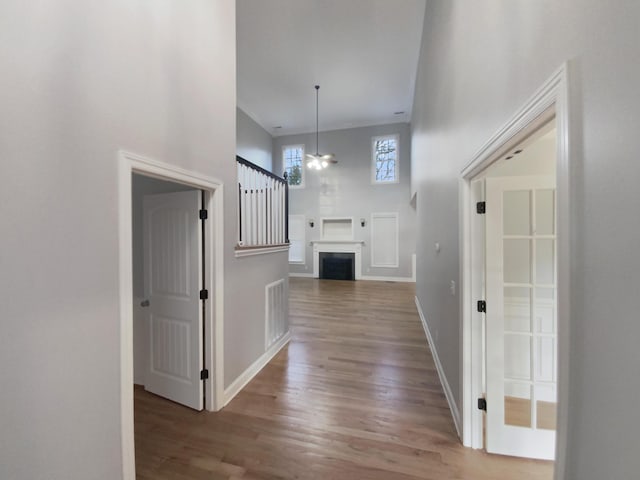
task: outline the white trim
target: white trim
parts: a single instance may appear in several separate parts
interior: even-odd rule
[[[565,62],[548,80],[503,127],[484,144],[461,173],[460,190],[460,245],[462,289],[461,296],[461,358],[463,406],[463,445],[482,448],[482,413],[474,408],[473,386],[482,375],[482,365],[475,361],[474,352],[482,341],[473,325],[473,299],[471,295],[471,276],[473,271],[473,260],[471,256],[471,180],[482,172],[506,151],[530,135],[537,128],[555,116],[557,135],[557,163],[556,167],[558,230],[558,415],[554,479],[564,478],[568,425],[569,383],[570,262],[569,250],[570,246],[570,165],[572,153],[570,149],[569,64]]]
[[[362,246],[364,242],[356,241],[332,242],[314,241],[312,242],[313,248],[313,278],[319,278],[319,255],[321,252],[328,253],[353,253],[355,262],[354,269],[355,269],[354,274],[355,280],[360,280],[362,277]]]
[[[371,213],[370,220],[371,241],[370,256],[370,267],[375,268],[399,268],[399,214],[396,212],[382,212],[380,213]],[[375,230],[375,225],[374,218],[395,218],[395,263],[386,265],[378,264],[374,263],[374,252]]]
[[[238,258],[259,255],[275,253],[289,251],[289,244],[286,245],[268,246],[257,248],[235,248],[235,257]]]
[[[415,283],[415,277],[395,277],[375,276],[363,275],[358,279],[365,281],[383,281],[392,282],[411,283]],[[304,273],[289,273],[289,277],[294,278],[314,278],[314,274]]]
[[[354,217],[320,217],[320,236],[323,242],[339,242],[341,243],[349,241],[353,241],[354,235]],[[331,221],[350,221],[350,234],[342,238],[331,238],[325,239],[325,223],[331,223]]]
[[[290,148],[302,148],[301,165],[301,183],[298,185],[292,185],[287,182],[289,189],[301,189],[305,187],[305,174],[306,160],[305,156],[306,152],[305,144],[293,144],[289,145],[283,145],[281,151],[282,172],[287,172],[287,167],[285,159],[285,149]]]
[[[232,382],[230,386],[224,390],[224,406],[226,406],[270,361],[291,339],[290,331],[288,331],[260,357]]]
[[[214,302],[206,302],[205,319],[206,324],[205,353],[205,366],[213,373],[213,381],[206,383],[207,410],[217,410],[222,407],[223,377],[223,314],[224,310],[223,219],[223,185],[217,179],[120,150],[118,157],[119,291],[120,337],[120,370],[121,435],[123,480],[135,480],[135,456],[133,410],[133,318],[132,227],[131,177],[133,173],[189,185],[206,191],[207,208],[214,213],[212,221],[206,223],[207,237],[212,240],[205,245],[207,283],[215,293]],[[211,311],[211,304],[215,304],[215,311]]]
[[[364,245],[365,243],[364,241],[360,240],[313,240],[309,242],[310,245],[321,244],[339,244]]]
[[[381,135],[372,137],[371,142],[371,183],[374,185],[380,185],[397,184],[400,182],[399,175],[400,154],[399,139],[399,134],[390,134],[388,135]],[[376,156],[375,141],[382,139],[391,139],[391,138],[395,139],[396,147],[396,154],[394,178],[394,181],[376,181]]]
[[[461,424],[460,413],[456,404],[452,391],[445,374],[434,342],[432,337],[418,297],[414,297],[417,309],[433,359],[437,370],[438,376],[448,403],[449,407],[458,437],[462,436],[460,426]]]
[[[396,282],[415,283],[415,279],[412,277],[407,277],[375,276],[363,275],[359,280],[372,281],[381,281]]]
[[[289,230],[289,245],[291,245],[292,240],[296,241],[300,240],[296,238],[292,238],[292,231],[291,227],[292,223],[292,217],[302,218],[302,260],[297,260],[291,261],[289,256],[288,263],[291,265],[306,265],[306,251],[307,244],[306,240],[307,220],[305,214],[289,214],[288,218]]]

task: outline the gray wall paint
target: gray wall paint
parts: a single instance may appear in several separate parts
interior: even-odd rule
[[[366,241],[362,253],[362,275],[400,277],[412,277],[412,256],[415,251],[415,211],[410,204],[410,133],[408,124],[395,124],[325,132],[320,133],[320,153],[334,152],[339,163],[319,172],[305,169],[305,188],[290,189],[290,214],[305,214],[307,219],[306,234],[306,265],[290,264],[291,273],[313,273],[313,251],[308,241],[320,240],[320,218],[325,217],[354,217],[354,239]],[[370,238],[371,228],[371,215],[375,212],[399,212],[399,268],[371,268]],[[400,180],[399,184],[372,185],[372,158],[371,147],[372,137],[399,133],[399,168]],[[282,149],[283,145],[304,144],[307,153],[314,153],[316,149],[315,133],[299,135],[275,137],[273,151],[274,165],[278,174],[282,174]],[[315,228],[309,227],[308,222],[312,217],[315,221]],[[366,220],[366,226],[362,228],[359,221],[361,217]]]
[[[239,108],[236,109],[237,143],[237,154],[247,160],[267,170],[272,171],[273,166],[272,161],[272,156],[273,140],[272,136],[242,110]]]
[[[120,417],[120,363],[117,151],[123,149],[218,178],[225,184],[225,384],[229,384],[264,351],[264,285],[288,274],[286,253],[243,259],[235,259],[237,197],[235,159],[235,1],[152,2],[137,0],[98,2],[68,0],[61,3],[1,2],[0,7],[0,53],[2,104],[0,111],[0,176],[7,180],[0,192],[0,239],[0,307],[2,322],[0,341],[0,381],[4,386],[0,401],[0,479],[117,479],[122,477]]]
[[[593,0],[541,1],[466,1],[434,0],[427,3],[422,48],[412,122],[413,170],[418,207],[418,278],[417,293],[432,331],[437,334],[436,346],[448,380],[460,407],[459,299],[447,293],[450,280],[459,280],[458,178],[461,170],[477,151],[523,104],[564,61],[572,59],[572,107],[571,236],[572,252],[569,439],[566,479],[590,480],[635,478],[640,467],[635,438],[640,426],[636,400],[640,394],[640,376],[626,373],[640,371],[637,343],[640,336],[636,299],[640,293],[640,257],[637,252],[638,224],[640,164],[637,160],[637,133],[640,129],[640,96],[636,95],[640,77],[637,23],[640,16],[640,2],[619,0],[614,6]],[[443,249],[437,257],[432,246],[439,241]]]

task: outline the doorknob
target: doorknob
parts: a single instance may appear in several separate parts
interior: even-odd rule
[[[150,305],[150,303],[148,299],[146,299],[144,300],[140,303],[141,308],[142,307],[149,307]]]

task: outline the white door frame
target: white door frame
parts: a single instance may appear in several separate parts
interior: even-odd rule
[[[132,174],[136,173],[163,180],[183,184],[205,191],[206,208],[211,212],[210,221],[205,223],[206,232],[205,257],[206,283],[212,294],[213,302],[205,302],[205,366],[213,375],[213,381],[206,382],[206,410],[216,411],[223,407],[224,380],[223,375],[223,238],[223,183],[211,177],[127,152],[121,151],[118,155],[118,206],[119,228],[119,285],[121,388],[121,426],[123,473],[123,480],[135,480],[133,377],[133,291],[132,256]]]
[[[554,117],[556,121],[557,147],[556,176],[557,180],[558,268],[558,403],[555,479],[564,478],[564,460],[567,449],[567,436],[569,381],[570,257],[570,218],[569,214],[570,176],[569,82],[568,77],[569,64],[565,63],[560,67],[513,117],[492,137],[487,141],[463,170],[460,177],[460,245],[462,290],[461,295],[461,386],[463,394],[462,422],[463,426],[463,445],[475,448],[483,448],[483,414],[477,407],[477,398],[483,394],[482,322],[474,321],[474,305],[479,298],[476,293],[478,269],[474,255],[473,220],[475,201],[470,182],[512,148]]]

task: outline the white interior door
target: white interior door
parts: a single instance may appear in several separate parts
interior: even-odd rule
[[[145,296],[148,301],[149,325],[149,357],[148,368],[144,389],[197,410],[203,410],[203,382],[199,377],[203,367],[202,310],[200,296],[202,280],[202,240],[199,216],[201,191],[192,191],[144,196],[144,270]]]
[[[505,177],[486,179],[486,397],[487,401],[486,446],[487,452],[542,459],[554,459],[555,450],[556,400],[557,396],[556,253],[556,234],[555,181],[553,177]]]

